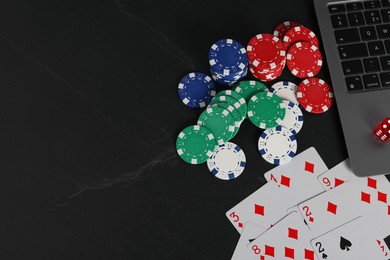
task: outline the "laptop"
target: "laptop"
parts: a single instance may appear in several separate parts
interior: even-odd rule
[[[390,142],[386,143],[380,141],[373,133],[376,126],[386,118],[390,116],[390,0],[356,1],[314,0],[315,8],[320,29],[323,46],[328,64],[335,96],[348,152],[350,159],[352,171],[359,177],[390,173]]]

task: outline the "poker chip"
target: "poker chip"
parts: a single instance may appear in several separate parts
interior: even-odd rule
[[[283,101],[285,104],[286,109],[286,113],[284,118],[280,125],[291,131],[291,133],[295,135],[302,129],[304,120],[303,115],[303,114],[297,103],[296,103],[289,101]]]
[[[215,97],[216,98],[218,98],[220,96],[229,96],[233,98],[237,101],[238,101],[241,106],[240,108],[242,112],[242,117],[243,115],[242,121],[245,119],[247,111],[247,104],[245,99],[242,95],[237,92],[233,90],[224,90],[219,92],[218,92]],[[237,108],[236,106],[235,108]]]
[[[184,104],[192,108],[201,108],[206,107],[215,95],[216,93],[216,87],[213,80],[210,77],[203,73],[197,72],[192,72],[182,78],[178,86],[178,93],[180,98]]]
[[[291,82],[285,81],[279,81],[281,82],[277,82],[271,86],[269,90],[274,94],[275,94],[281,98],[283,100],[285,100],[293,102],[297,104],[298,104],[298,101],[296,97],[297,87],[297,85]]]
[[[284,46],[281,40],[277,37],[273,35],[269,34],[258,34],[250,40],[247,47],[247,51],[249,62],[249,69],[253,76],[259,80],[264,81],[270,81],[280,76],[284,68],[285,64],[286,54]]]
[[[231,105],[240,113],[241,121],[241,122],[245,119],[247,111],[247,107],[246,104],[243,105],[238,101],[232,97],[230,96],[224,95],[220,95],[216,97],[210,102],[210,105],[212,105],[216,103],[225,102],[229,103]]]
[[[213,134],[219,145],[223,144],[230,140],[235,130],[235,122],[233,118],[230,114],[228,110],[217,106],[215,107],[208,107],[200,116],[197,123],[199,125],[207,127]]]
[[[279,24],[275,29],[273,35],[274,35],[282,40],[289,29],[294,28],[292,27],[300,26],[300,24],[296,22],[292,21],[286,21],[284,22]]]
[[[245,168],[246,164],[246,159],[244,151],[237,145],[231,142],[226,142],[228,143],[216,147],[213,153],[207,161],[208,168],[212,175],[222,180],[231,180],[236,178],[241,175]]]
[[[254,95],[250,100],[248,104],[248,114],[247,112],[248,117],[253,124],[258,127],[264,129],[272,128],[280,124],[283,120],[285,116],[286,110],[285,105],[281,99],[276,95],[269,92],[261,92]]]
[[[216,141],[211,131],[205,127],[197,125],[187,127],[179,133],[176,142],[176,149],[179,156],[186,162],[192,164],[200,164],[206,162],[208,158],[212,155],[216,146]]]
[[[245,48],[238,42],[234,40],[230,39],[222,39],[213,44],[210,48],[208,58],[209,58],[210,70],[214,79],[219,83],[223,85],[229,85],[233,84],[241,79],[246,76],[248,67],[248,59]]]
[[[248,44],[247,49],[248,58],[252,66],[262,69],[267,70],[271,70],[278,66],[278,65],[282,64],[285,58],[285,49],[282,43],[279,38],[273,35],[269,34],[258,34],[250,40]]]
[[[258,93],[261,92],[267,92],[269,91],[267,87],[262,83],[257,81],[252,80],[250,81],[242,81],[236,84],[232,89],[236,92],[240,94],[246,101],[248,103],[250,99],[253,95]]]
[[[284,46],[286,49],[290,46],[297,42],[308,42],[314,45],[318,48],[319,46],[319,42],[317,37],[314,33],[314,32],[307,28],[301,25],[292,28],[288,30],[283,38],[283,42]]]
[[[277,68],[275,71],[271,72],[262,72],[256,71],[252,68],[250,68],[250,71],[254,77],[258,80],[265,82],[267,82],[272,81],[281,76],[282,73],[285,66],[285,62],[281,68]]]
[[[238,133],[242,120],[241,113],[238,112],[233,106],[226,102],[217,102],[219,103],[212,104],[211,107],[213,107],[217,106],[228,110],[231,116],[233,117],[234,121],[235,129],[231,137],[232,139]]]
[[[287,65],[292,74],[300,78],[304,78],[313,77],[318,74],[322,67],[322,56],[318,48],[310,43],[306,42],[298,42],[292,45],[288,51],[287,58]]]
[[[307,111],[311,113],[317,114],[326,112],[333,104],[333,93],[331,89],[327,83],[323,80],[318,78],[308,78],[303,81],[298,87],[297,92],[297,98],[300,105]]]
[[[258,149],[261,156],[268,162],[275,165],[284,164],[291,160],[295,156],[297,148],[297,144],[295,136],[292,132],[285,128],[281,126],[277,126],[274,128],[268,129],[263,132],[260,137],[258,141]]]

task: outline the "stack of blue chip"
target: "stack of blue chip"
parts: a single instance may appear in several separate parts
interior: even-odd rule
[[[230,39],[222,39],[212,45],[209,52],[209,57],[210,69],[213,79],[222,85],[232,85],[240,80],[246,76],[248,69],[248,58],[246,53],[246,49],[238,42],[234,40]]]
[[[184,104],[192,108],[202,108],[207,106],[216,94],[216,87],[214,81],[207,75],[203,73],[197,72],[192,72],[182,78],[178,86],[178,93],[180,98]]]

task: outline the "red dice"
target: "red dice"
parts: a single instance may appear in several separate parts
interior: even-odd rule
[[[382,141],[386,142],[390,140],[390,118],[387,118],[379,124],[375,129],[374,132],[377,137]]]

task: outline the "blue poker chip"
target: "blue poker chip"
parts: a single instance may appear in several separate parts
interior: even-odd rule
[[[216,93],[216,87],[214,81],[207,75],[203,73],[197,72],[192,72],[182,78],[178,86],[178,93],[180,98],[184,104],[192,108],[202,108],[207,106],[215,95]]]
[[[241,73],[242,74],[225,76],[215,72],[211,69],[212,77],[215,81],[222,85],[227,86],[233,85],[241,80],[247,75],[248,69],[245,70]]]
[[[283,101],[285,104],[286,109],[286,113],[284,118],[280,125],[288,129],[295,135],[302,129],[304,121],[304,119],[302,111],[299,106],[295,103],[290,101]]]
[[[210,70],[214,79],[219,83],[223,85],[229,85],[233,84],[237,82],[246,76],[248,69],[248,58],[246,53],[246,49],[238,42],[234,40],[230,39],[222,39],[212,45],[209,52],[209,58]]]
[[[263,132],[260,137],[258,141],[258,149],[261,156],[269,163],[278,165],[280,164],[284,164],[291,160],[295,156],[297,148],[297,142],[295,136],[291,131],[286,128],[281,126],[276,126],[278,127],[268,129]]]
[[[214,152],[207,161],[208,168],[212,175],[220,179],[225,180],[231,180],[236,178],[241,175],[244,170],[246,166],[246,159],[244,151],[237,145],[231,142],[228,142],[215,148]]]

